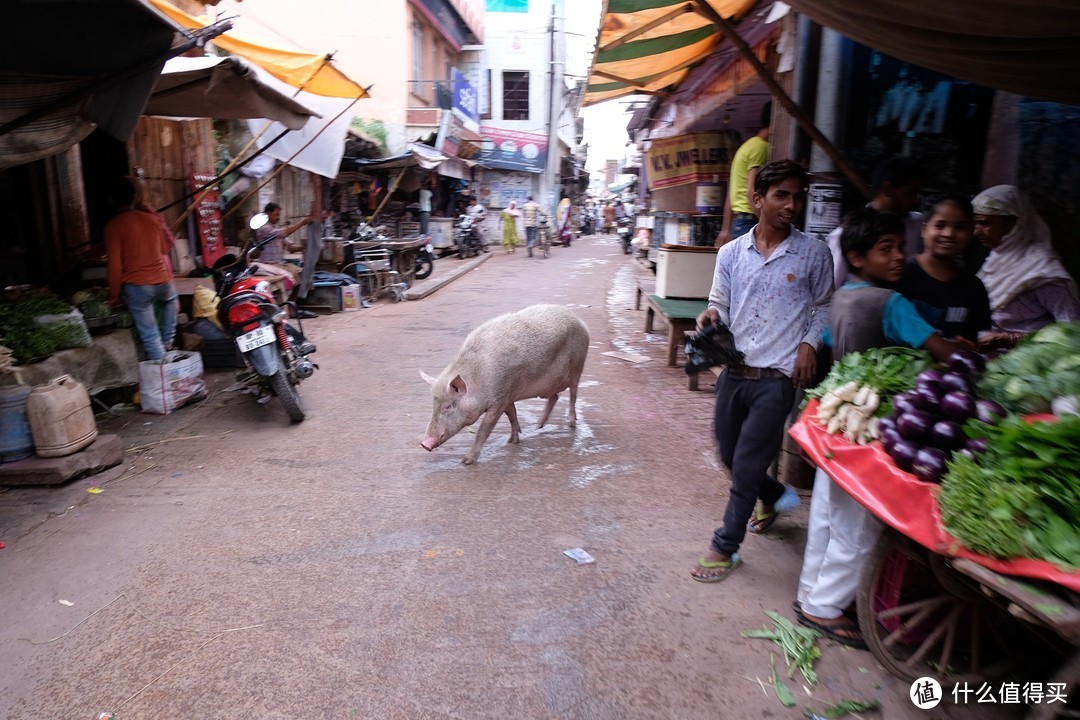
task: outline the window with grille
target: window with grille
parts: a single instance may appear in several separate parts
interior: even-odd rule
[[[529,72],[503,72],[503,120],[529,120]]]

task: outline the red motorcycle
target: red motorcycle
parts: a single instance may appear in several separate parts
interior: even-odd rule
[[[261,242],[254,242],[241,261],[231,254],[223,257],[214,264],[215,288],[221,300],[218,307],[218,317],[224,330],[233,337],[247,368],[237,373],[237,383],[227,389],[252,394],[260,404],[265,404],[274,396],[278,397],[292,422],[299,422],[306,418],[302,400],[297,388],[301,381],[311,376],[318,367],[306,357],[316,351],[315,345],[305,340],[301,326],[293,326],[287,319],[287,307],[296,307],[290,302],[279,305],[273,295],[269,281],[264,277],[253,276],[256,269],[251,263],[252,255],[270,242],[270,238]],[[250,227],[255,231],[269,220],[264,213],[252,217]]]

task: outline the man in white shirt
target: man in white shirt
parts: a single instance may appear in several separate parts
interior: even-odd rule
[[[923,251],[922,233],[923,215],[912,210],[918,205],[920,185],[918,166],[911,159],[901,156],[897,156],[883,162],[873,174],[871,189],[874,195],[867,206],[882,212],[891,212],[905,220],[905,256],[909,259]],[[841,228],[837,227],[827,236],[827,243],[833,256],[834,289],[840,289],[848,278],[847,266],[841,247]]]
[[[714,531],[710,547],[690,574],[695,580],[708,583],[723,581],[740,563],[738,551],[747,531],[761,533],[768,529],[778,513],[794,509],[799,501],[795,492],[767,474],[769,466],[780,448],[786,419],[792,408],[796,387],[806,387],[816,376],[816,354],[822,343],[822,333],[827,324],[833,277],[831,257],[825,244],[793,227],[792,221],[805,204],[808,176],[803,168],[789,159],[762,165],[754,177],[753,205],[758,221],[750,231],[719,248],[708,308],[698,317],[698,328],[721,322],[732,331],[736,348],[744,354],[744,364],[727,366],[717,381],[714,430],[721,460],[731,475],[731,488],[722,526]],[[761,499],[762,511],[752,518],[757,500]]]
[[[480,204],[475,196],[470,196],[468,202],[466,213],[473,217],[475,229],[483,247],[483,252],[488,252],[482,224],[486,216],[486,208]]]
[[[432,199],[433,193],[430,187],[430,179],[419,189],[418,195],[420,234],[426,236],[428,233],[429,222],[432,209]]]

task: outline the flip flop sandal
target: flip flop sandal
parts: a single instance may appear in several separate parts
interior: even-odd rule
[[[753,516],[747,525],[747,531],[752,534],[765,534],[772,526],[776,521],[779,511],[774,510],[773,512],[765,513],[755,511]]]
[[[783,494],[776,502],[771,513],[756,512],[748,523],[747,530],[752,534],[765,534],[775,522],[779,514],[789,512],[798,508],[801,503],[801,497],[790,487],[785,487]]]
[[[800,609],[795,612],[798,623],[822,633],[826,638],[843,645],[863,650],[868,649],[862,637],[859,627],[853,622],[845,618],[843,621],[834,624],[826,625],[815,621],[807,617]],[[839,634],[842,632],[857,633],[857,637]]]
[[[696,581],[704,583],[714,583],[722,581],[731,574],[731,572],[741,564],[741,560],[737,553],[732,555],[729,560],[709,561],[704,558],[699,559],[698,568],[710,570],[715,569],[721,569],[725,571],[708,577],[700,577],[691,573],[691,577]]]

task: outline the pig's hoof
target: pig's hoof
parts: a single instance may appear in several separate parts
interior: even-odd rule
[[[576,419],[570,419],[568,423],[568,427],[574,429],[572,428],[576,428]]]
[[[467,456],[463,458],[462,463],[465,465],[470,465],[475,464],[476,460],[476,458]]]

